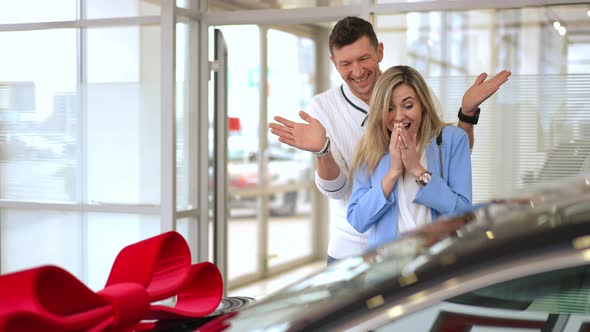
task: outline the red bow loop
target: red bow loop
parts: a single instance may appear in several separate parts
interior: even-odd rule
[[[220,272],[214,264],[207,262],[191,265],[190,251],[184,238],[176,232],[168,232],[125,247],[116,258],[104,290],[95,293],[66,271],[56,266],[45,266],[0,276],[0,331],[30,332],[37,331],[115,331],[130,330],[144,319],[172,319],[207,316],[219,306],[223,293],[223,282]],[[174,296],[178,299],[174,307],[149,304]]]
[[[184,238],[178,232],[167,232],[128,246],[122,249],[116,258],[105,286],[129,282],[141,284],[147,289],[151,301],[159,301],[173,296],[182,287],[189,277],[191,266],[191,259],[190,250]]]
[[[192,265],[189,280],[178,293],[175,308],[159,305],[153,305],[147,319],[176,319],[180,317],[201,317],[206,316],[214,311],[220,304],[223,293],[223,284],[222,277],[217,267],[209,261]]]
[[[107,317],[112,316],[112,307],[108,301],[93,292],[68,272],[58,267],[52,266],[43,266],[37,268],[5,275],[0,278],[0,331],[72,331],[88,329],[97,324]]]

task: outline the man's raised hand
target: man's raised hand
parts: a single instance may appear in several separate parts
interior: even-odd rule
[[[277,123],[270,123],[269,126],[271,133],[277,136],[280,142],[306,151],[315,152],[321,151],[326,142],[326,131],[322,124],[316,119],[312,117],[304,111],[300,111],[299,116],[307,123],[300,123],[294,122],[279,116],[275,116],[274,119]]]
[[[493,77],[487,80],[487,73],[481,73],[477,78],[475,82],[464,94],[462,102],[462,113],[469,116],[473,116],[478,107],[498,90],[502,84],[506,82],[511,74],[511,71],[503,70]]]

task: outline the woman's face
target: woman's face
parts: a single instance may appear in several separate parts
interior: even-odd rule
[[[402,84],[394,88],[391,98],[387,118],[387,128],[391,131],[395,130],[393,125],[400,124],[403,129],[407,131],[409,137],[413,137],[413,135],[418,133],[422,118],[422,107],[414,89],[410,86],[406,84]]]

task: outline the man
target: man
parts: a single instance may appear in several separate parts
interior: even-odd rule
[[[302,150],[313,152],[318,160],[315,176],[316,185],[320,192],[330,198],[331,221],[330,238],[328,249],[328,262],[362,253],[367,247],[367,235],[359,233],[347,222],[346,213],[353,184],[347,179],[355,147],[363,133],[363,128],[373,87],[381,72],[379,66],[383,56],[383,44],[378,40],[371,24],[363,19],[355,17],[347,17],[337,22],[332,31],[329,40],[332,62],[346,84],[333,88],[313,97],[309,105],[309,114],[301,111],[299,115],[306,123],[297,123],[281,117],[275,117],[276,123],[270,123],[271,132],[279,137],[279,141]],[[473,146],[473,125],[477,123],[479,112],[478,106],[495,92],[508,78],[511,72],[503,71],[486,81],[486,73],[480,74],[473,85],[465,93],[459,113],[459,126],[469,134],[470,146]]]

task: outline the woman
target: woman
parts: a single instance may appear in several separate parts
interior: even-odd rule
[[[369,248],[374,248],[394,239],[404,232],[436,219],[440,216],[452,214],[471,208],[472,187],[470,151],[468,136],[462,129],[444,124],[437,114],[428,88],[422,76],[413,68],[406,66],[396,66],[388,69],[377,80],[371,99],[366,131],[356,148],[351,171],[354,183],[347,215],[349,223],[359,232],[369,232]]]

